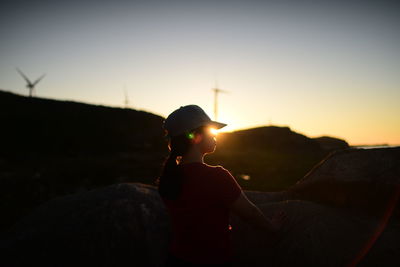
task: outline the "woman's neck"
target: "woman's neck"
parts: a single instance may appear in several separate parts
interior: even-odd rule
[[[203,159],[205,155],[196,149],[191,149],[183,156],[182,157],[180,161],[180,164],[192,163],[195,162],[204,163]]]

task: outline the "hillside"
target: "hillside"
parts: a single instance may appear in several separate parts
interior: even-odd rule
[[[68,101],[61,101],[38,98],[31,98],[0,91],[0,117],[3,125],[0,137],[1,151],[2,156],[25,157],[50,154],[64,156],[93,155],[134,151],[141,149],[159,151],[164,145],[162,141],[163,132],[160,127],[163,118],[150,113],[129,109],[113,108],[86,104]]]

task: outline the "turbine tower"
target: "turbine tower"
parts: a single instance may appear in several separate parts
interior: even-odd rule
[[[29,89],[29,96],[32,97],[34,90],[35,86],[39,83],[38,82],[44,78],[45,74],[44,74],[41,76],[36,80],[32,83],[22,71],[17,68],[16,69],[20,75],[24,78],[27,83],[26,87]]]
[[[124,86],[124,96],[125,96],[124,100],[125,108],[128,108],[129,104],[129,100],[128,93],[127,93],[125,85]]]
[[[218,121],[218,94],[221,93],[228,93],[228,91],[223,90],[219,89],[217,83],[216,84],[215,88],[212,89],[213,92],[214,90],[214,120]]]

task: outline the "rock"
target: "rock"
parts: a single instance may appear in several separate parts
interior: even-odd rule
[[[153,187],[142,184],[119,184],[104,188],[58,198],[45,203],[15,225],[2,243],[2,251],[8,255],[7,262],[4,266],[54,266],[159,266],[165,260],[169,231],[169,220],[157,191]]]
[[[259,207],[267,217],[281,210],[285,211],[288,216],[287,221],[283,227],[281,237],[278,243],[270,244],[267,237],[253,227],[243,222],[238,217],[232,216],[233,237],[236,259],[236,266],[341,266],[345,266],[357,258],[362,251],[367,251],[366,256],[360,262],[360,266],[399,266],[400,262],[398,255],[398,240],[400,240],[400,227],[398,223],[388,224],[383,233],[372,245],[370,250],[366,250],[366,246],[373,238],[382,225],[379,220],[372,220],[367,217],[360,217],[337,208],[333,208],[307,201],[291,200],[260,205]]]
[[[350,149],[334,152],[316,166],[302,179],[295,185],[288,190],[292,199],[304,199],[348,209],[356,212],[360,212],[375,216],[382,216],[391,205],[396,205],[398,196],[400,193],[400,147],[393,148],[367,149]],[[398,206],[395,211],[396,217],[400,219]]]
[[[250,191],[244,191],[249,200],[253,202],[254,204],[258,205],[267,204],[265,203],[277,202],[289,199],[289,195],[287,191],[275,192],[270,192]]]
[[[346,182],[361,181],[371,183],[400,184],[400,147],[396,147],[392,148],[366,149],[348,149],[334,152],[327,157],[317,165],[302,179],[296,184],[302,184],[302,185],[318,181],[342,181]]]

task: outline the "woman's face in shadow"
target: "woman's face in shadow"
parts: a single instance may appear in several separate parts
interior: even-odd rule
[[[212,153],[215,151],[216,145],[216,136],[215,132],[213,132],[211,127],[204,127],[201,132],[197,134],[195,138],[198,140],[194,141],[198,144],[201,151],[201,152],[205,154]]]

